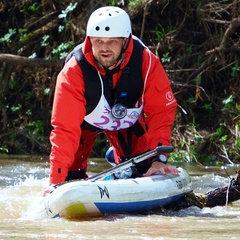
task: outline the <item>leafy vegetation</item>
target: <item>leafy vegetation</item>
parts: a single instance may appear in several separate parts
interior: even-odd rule
[[[22,1],[13,0],[3,2],[0,7],[2,20],[0,24],[0,66],[1,70],[0,79],[1,83],[0,94],[0,154],[49,154],[50,146],[48,138],[51,130],[50,121],[51,109],[56,77],[61,67],[61,62],[73,47],[84,40],[86,24],[91,12],[99,6],[124,4],[123,8],[130,14],[133,25],[133,33],[142,39],[147,46],[160,58],[168,74],[179,105],[173,130],[172,141],[175,151],[170,156],[172,160],[179,159],[206,164],[222,164],[236,162],[240,162],[240,64],[240,23],[239,14],[240,4],[239,0],[221,1],[206,0],[178,1],[171,0],[155,1],[136,0],[120,1],[72,1],[68,0],[60,1],[53,0],[49,1],[32,0]],[[95,145],[93,155],[99,157],[103,156],[108,144],[104,136],[100,135]],[[16,56],[24,56],[31,60],[42,59],[49,61],[49,65],[35,64],[31,61],[26,65],[20,60],[14,59],[10,61],[4,53]],[[51,65],[52,60],[60,64]]]

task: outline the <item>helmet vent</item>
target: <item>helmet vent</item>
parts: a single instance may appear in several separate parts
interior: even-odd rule
[[[110,27],[108,25],[106,28],[105,26],[105,31],[109,31],[110,29]]]

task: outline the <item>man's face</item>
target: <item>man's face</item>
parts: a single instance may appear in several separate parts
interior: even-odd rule
[[[103,65],[104,67],[108,68],[116,64],[118,58],[121,52],[121,50],[125,42],[125,39],[123,38],[109,38],[91,37],[90,39],[91,41],[93,54],[97,61]]]

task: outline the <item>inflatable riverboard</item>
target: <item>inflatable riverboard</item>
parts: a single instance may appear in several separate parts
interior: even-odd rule
[[[82,217],[86,217],[97,216],[107,214],[138,213],[149,211],[176,202],[182,198],[184,194],[192,190],[192,186],[190,177],[184,169],[178,167],[179,175],[173,175],[169,174],[165,175],[158,174],[148,177],[143,177],[127,179],[107,180],[98,180],[94,181],[86,180],[78,180],[70,181],[58,186],[52,193],[44,197],[34,206],[34,210],[31,214],[34,219],[40,219],[61,217],[78,219]]]

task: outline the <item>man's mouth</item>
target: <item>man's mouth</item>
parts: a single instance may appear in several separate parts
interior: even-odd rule
[[[110,53],[101,53],[101,57],[106,58],[112,57],[110,56],[113,54]]]

